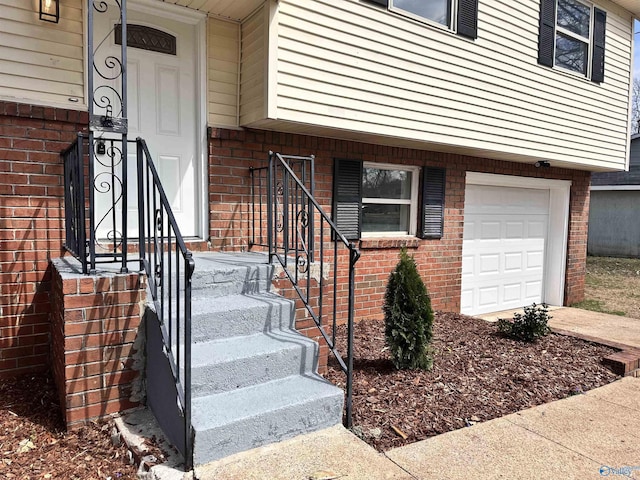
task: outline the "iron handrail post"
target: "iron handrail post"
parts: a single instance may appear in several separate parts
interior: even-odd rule
[[[314,210],[310,201],[309,200],[310,197],[307,197],[307,209],[309,213],[309,262],[313,264],[314,258],[314,235],[315,231],[314,224]],[[311,196],[315,196],[315,173],[314,175],[315,167],[315,156],[311,154],[310,159],[310,190]]]
[[[255,191],[254,184],[255,180],[254,173],[254,167],[250,165],[249,169],[250,175],[250,187],[251,209],[250,219],[251,223],[250,231],[249,248],[251,248],[255,243]]]
[[[122,217],[121,221],[122,227],[122,242],[121,266],[120,273],[128,273],[127,259],[128,253],[128,223],[127,219],[128,213],[128,164],[128,148],[127,135],[123,133],[122,138],[122,202]]]
[[[192,278],[195,267],[195,263],[192,256],[191,252],[187,252],[185,259],[185,357],[185,376],[184,380],[185,398],[184,412],[185,422],[185,470],[188,471],[193,467],[193,435],[191,421],[192,414],[191,409],[192,394],[191,389],[191,342],[192,338],[191,325],[191,308]]]
[[[88,167],[89,181],[89,211],[90,215],[89,222],[89,273],[95,274],[95,234],[94,229],[95,225],[94,214],[94,156],[93,145],[94,137],[93,130],[89,129],[88,146],[89,150],[88,155],[89,163]],[[94,4],[93,0],[87,0],[88,19],[87,50],[90,55],[94,52],[93,29]],[[90,118],[94,109],[93,100],[94,85],[93,70],[93,65],[88,65],[87,86],[90,100],[88,106]]]
[[[140,270],[145,270],[144,263],[146,256],[145,224],[144,205],[144,175],[143,152],[142,144],[140,138],[136,138],[137,180],[138,186],[137,190],[138,194],[138,232],[139,242]]]
[[[346,428],[352,428],[352,404],[353,382],[353,354],[354,332],[354,306],[355,284],[355,264],[359,258],[359,254],[354,244],[349,244],[349,285],[348,308],[348,325],[347,362],[347,381],[346,420]],[[334,315],[337,313],[334,310]]]
[[[122,260],[121,273],[128,273],[127,261],[128,251],[128,211],[127,207],[128,203],[128,169],[127,165],[128,161],[127,148],[128,150],[127,133],[127,129],[122,135],[122,206]],[[120,11],[121,19],[121,60],[123,67],[121,81],[122,103],[122,118],[127,120],[127,38],[127,22],[126,15],[127,11],[126,4],[126,0],[121,0],[122,3]]]
[[[268,255],[269,263],[271,263],[273,258],[273,246],[275,238],[274,223],[274,212],[273,203],[275,200],[275,192],[273,186],[274,151],[269,151],[268,177],[267,182],[268,185],[267,190],[268,201],[267,202],[267,231]]]
[[[83,147],[84,137],[82,133],[79,133],[77,139],[77,173],[79,185],[78,187],[77,202],[79,214],[78,239],[78,253],[81,259],[82,268],[83,274],[88,274],[86,235],[85,195],[84,184],[84,160]]]
[[[89,211],[90,215],[89,220],[89,274],[96,274],[96,259],[95,244],[96,240],[95,225],[95,180],[94,176],[95,172],[94,165],[95,158],[94,143],[94,135],[93,131],[89,131],[89,138],[88,146],[89,152],[89,163],[88,167],[89,177]]]

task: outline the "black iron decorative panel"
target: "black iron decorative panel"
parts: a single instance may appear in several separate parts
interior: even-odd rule
[[[141,49],[165,54],[176,55],[176,50],[177,46],[176,37],[160,30],[150,27],[134,24],[127,24],[127,46],[129,47]],[[122,41],[122,30],[121,25],[116,25],[115,30],[115,43],[120,45]]]

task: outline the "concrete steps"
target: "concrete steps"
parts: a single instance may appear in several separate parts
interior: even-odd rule
[[[200,465],[235,453],[338,424],[342,420],[343,391],[317,375],[318,345],[294,330],[294,310],[292,302],[270,292],[272,267],[266,264],[266,254],[197,254],[193,283],[192,320],[192,424],[195,432],[194,463]]]

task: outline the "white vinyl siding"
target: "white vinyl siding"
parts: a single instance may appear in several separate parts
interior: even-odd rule
[[[263,7],[242,23],[240,86],[240,125],[245,125],[256,121],[265,118],[266,114],[265,93],[266,84],[267,48],[268,33],[267,28],[267,8]]]
[[[238,127],[238,81],[239,59],[239,24],[209,17],[207,25],[208,37],[207,53],[208,71],[208,122],[210,126],[225,127]]]
[[[61,18],[58,24],[40,21],[36,7],[38,2],[22,0],[0,0],[0,99],[66,107],[86,109],[84,95],[83,0],[61,0]],[[77,102],[69,101],[76,98]]]
[[[631,58],[631,15],[607,0],[597,4],[607,11],[605,81],[599,85],[563,72],[547,69],[537,64],[539,0],[500,0],[479,3],[478,39],[471,41],[355,0],[336,2],[329,0],[279,0],[278,7],[277,44],[277,83],[269,86],[276,91],[275,103],[268,109],[277,113],[278,127],[367,141],[377,137],[384,143],[415,146],[421,143],[422,148],[473,153],[522,161],[541,159],[551,161],[552,165],[595,169],[624,168],[628,139],[628,99]],[[255,117],[255,124],[269,128],[270,124]],[[245,115],[240,124],[249,125],[249,117]]]

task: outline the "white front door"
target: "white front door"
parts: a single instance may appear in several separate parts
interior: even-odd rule
[[[146,142],[183,236],[194,236],[198,235],[199,199],[197,176],[198,136],[197,107],[199,92],[196,74],[197,51],[195,47],[198,40],[194,25],[130,9],[127,13],[127,26],[136,39],[130,39],[127,57],[128,112],[129,140],[142,137]],[[137,237],[137,193],[135,144],[130,144],[128,159],[128,202],[129,206],[128,233],[129,237]],[[112,30],[117,22],[116,9],[112,7],[113,13],[108,19],[104,14],[95,14],[96,42],[106,37],[104,51],[119,57],[119,47],[116,43],[116,35]],[[96,195],[97,219],[101,218],[101,210],[106,210],[109,198]],[[98,237],[107,238],[108,232],[98,229]],[[175,38],[175,51],[170,47]]]
[[[541,303],[544,299],[545,257],[549,220],[550,191],[545,189],[535,189],[480,185],[467,185],[465,195],[461,301],[461,312],[467,314],[479,314],[520,307],[534,302]]]

